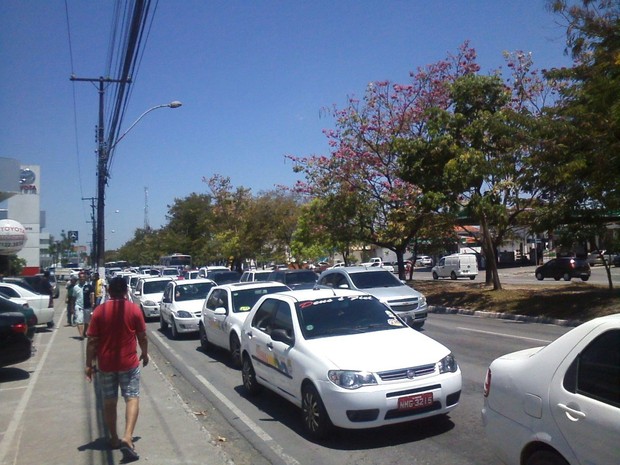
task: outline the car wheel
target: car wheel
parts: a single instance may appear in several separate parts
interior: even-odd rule
[[[475,274],[474,276],[470,276],[470,280],[474,280],[476,278]]]
[[[583,276],[581,277],[582,281],[587,281],[589,280],[589,276]]]
[[[312,437],[318,439],[324,438],[328,434],[332,428],[332,424],[322,401],[316,389],[312,384],[307,384],[302,390],[302,417],[304,430]]]
[[[160,328],[163,332],[164,331],[168,328],[168,323],[166,322],[165,321],[161,312],[160,313],[160,318],[159,316],[160,324]]]
[[[170,324],[171,330],[171,335],[173,339],[177,339],[179,338],[179,334],[178,331],[174,317],[171,316]]]
[[[559,281],[561,278],[558,276],[554,276],[554,280],[557,281]]]
[[[239,368],[241,365],[241,350],[239,338],[237,336],[233,331],[230,337],[230,352],[232,364],[235,368]]]
[[[258,383],[256,379],[256,375],[251,361],[249,356],[244,356],[242,363],[242,377],[243,385],[247,392],[252,396],[257,395],[261,391],[261,387]]]
[[[564,273],[563,277],[564,281],[570,281],[571,279],[571,275],[568,273]]]
[[[436,280],[438,279],[438,276],[436,272],[433,272],[432,275],[433,279]]]
[[[537,272],[536,275],[535,274],[537,280],[541,281],[545,278],[544,277],[541,272]]]
[[[525,463],[525,465],[568,465],[567,461],[557,453],[555,451],[547,450],[543,450],[535,452],[529,457]]]
[[[454,271],[452,271],[450,276],[452,280],[456,280],[457,278],[457,277]]]
[[[199,335],[201,347],[204,352],[206,352],[210,350],[211,346],[207,336],[206,331],[202,322],[200,322],[199,325]]]
[[[54,328],[55,325],[53,321],[51,321],[47,323],[47,328],[51,329]]]

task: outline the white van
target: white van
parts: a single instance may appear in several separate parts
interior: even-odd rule
[[[432,268],[432,273],[433,279],[437,279],[440,277],[445,278],[449,277],[454,280],[461,277],[467,277],[472,280],[475,279],[478,273],[477,258],[475,254],[453,254],[441,258],[437,265]]]

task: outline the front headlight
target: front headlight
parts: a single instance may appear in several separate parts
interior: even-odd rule
[[[437,365],[438,365],[439,373],[447,373],[451,372],[453,373],[457,371],[458,365],[454,356],[451,353],[439,361]]]
[[[181,310],[180,310],[176,312],[176,313],[179,318],[193,318],[193,314],[187,311]]]
[[[423,294],[419,299],[418,303],[418,307],[423,307],[427,305],[426,297]]]
[[[373,374],[369,372],[342,370],[330,370],[328,373],[328,379],[335,384],[340,387],[347,389],[357,389],[363,386],[372,385],[376,385],[377,382]]]

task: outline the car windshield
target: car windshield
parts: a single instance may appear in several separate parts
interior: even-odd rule
[[[257,281],[268,281],[269,279],[270,272],[257,272],[255,273],[254,274],[254,280]]]
[[[143,293],[146,294],[160,293],[164,291],[165,288],[169,281],[167,280],[163,280],[159,281],[145,282],[143,288]]]
[[[367,271],[356,273],[350,273],[349,275],[356,288],[360,289],[364,289],[384,287],[396,287],[403,286],[402,282],[397,279],[391,272],[378,270],[376,271]]]
[[[219,284],[224,284],[229,283],[238,282],[240,278],[240,273],[233,271],[216,271],[208,274],[208,278],[213,280]]]
[[[278,292],[282,292],[290,290],[288,287],[283,285],[284,286],[276,286],[264,288],[244,289],[245,290],[232,291],[232,304],[234,313],[245,312],[249,312],[254,305],[259,299],[261,297],[268,294],[272,294]]]
[[[306,283],[312,283],[316,282],[317,276],[313,271],[301,271],[297,272],[285,273],[285,280],[286,284],[292,285]]]
[[[175,291],[176,296],[175,299],[177,301],[204,300],[212,287],[215,286],[215,283],[204,282],[206,283],[197,283],[189,284],[177,285]]]
[[[298,317],[304,338],[309,339],[364,333],[372,331],[392,330],[406,326],[385,306],[373,296],[357,296],[338,297],[312,301],[301,301],[296,304]]]

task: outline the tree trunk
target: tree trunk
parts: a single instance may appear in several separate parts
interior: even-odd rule
[[[494,245],[491,237],[486,218],[484,213],[480,216],[482,232],[483,244],[483,248],[486,258],[486,273],[487,279],[486,284],[490,284],[489,277],[493,282],[493,290],[502,290],[497,267],[497,262]]]

